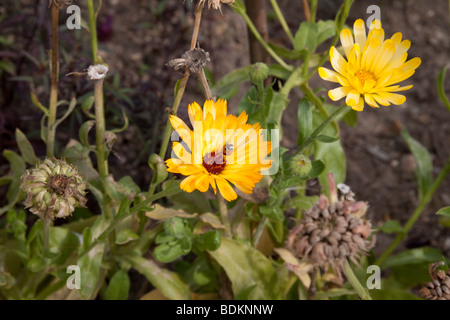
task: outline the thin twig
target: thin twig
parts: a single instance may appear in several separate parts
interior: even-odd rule
[[[308,21],[310,21],[311,13],[310,15],[310,10],[308,2],[308,0],[302,0],[303,6],[303,10],[305,15],[305,19]]]

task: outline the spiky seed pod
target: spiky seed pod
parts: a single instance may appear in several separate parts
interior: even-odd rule
[[[47,159],[34,168],[25,171],[21,178],[21,189],[28,195],[24,203],[25,208],[30,208],[31,212],[38,215],[45,220],[52,220],[69,216],[74,211],[75,207],[84,207],[87,201],[85,197],[87,185],[83,181],[76,168],[72,165],[64,161],[56,159]]]
[[[331,174],[329,177],[330,193],[330,200],[324,194],[320,195],[319,200],[309,209],[304,212],[304,218],[291,231],[287,238],[286,247],[296,256],[318,267],[326,269],[330,266],[334,269],[336,273],[340,276],[345,261],[349,259],[358,265],[358,260],[375,244],[375,235],[370,242],[368,239],[372,232],[371,223],[363,217],[367,210],[368,206],[367,202],[356,202],[353,197],[353,193],[350,190],[346,193],[336,191],[334,180]]]
[[[446,272],[442,270],[437,270],[436,272],[437,267],[444,265],[444,262],[439,262],[430,265],[429,269],[430,275],[433,281],[426,283],[426,286],[420,289],[419,293],[422,298],[428,300],[450,300],[450,269]]]

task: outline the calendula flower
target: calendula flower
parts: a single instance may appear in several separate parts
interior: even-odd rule
[[[228,202],[236,199],[237,195],[230,183],[244,193],[250,194],[255,186],[262,178],[261,171],[269,169],[272,161],[264,158],[271,152],[271,142],[264,141],[262,131],[258,123],[253,125],[247,124],[248,115],[244,111],[237,117],[233,115],[227,115],[227,102],[220,99],[214,103],[211,99],[204,103],[203,109],[195,102],[189,105],[188,111],[193,130],[188,127],[181,119],[174,115],[170,116],[170,122],[182,140],[173,142],[173,158],[167,160],[168,172],[177,173],[187,176],[180,184],[181,189],[187,192],[191,192],[197,189],[202,192],[206,192],[211,185],[214,193],[218,190]]]
[[[25,202],[25,208],[30,208],[31,212],[38,215],[45,220],[54,220],[55,217],[61,218],[69,216],[73,212],[76,207],[82,207],[86,205],[85,190],[87,186],[74,166],[58,159],[47,159],[34,169],[26,170],[21,179],[21,188],[27,195]]]
[[[404,104],[406,96],[394,93],[410,89],[412,85],[400,87],[398,83],[410,78],[421,63],[421,59],[416,57],[406,62],[407,52],[411,44],[409,40],[402,40],[402,33],[396,33],[389,39],[385,39],[385,33],[379,20],[375,20],[367,37],[363,20],[359,19],[354,22],[354,37],[349,29],[343,29],[340,34],[340,38],[347,60],[342,56],[334,46],[330,48],[330,62],[336,72],[323,67],[319,68],[319,76],[326,80],[338,83],[342,86],[329,91],[329,96],[334,102],[346,96],[346,104],[356,111],[363,111],[365,101],[370,107],[379,108],[379,104],[384,106]]]

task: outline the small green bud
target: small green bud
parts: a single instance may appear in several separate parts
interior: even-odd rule
[[[257,83],[261,81],[263,81],[268,77],[269,73],[269,69],[267,65],[261,62],[260,62],[253,64],[250,68],[250,78],[253,83]]]
[[[311,160],[307,157],[303,155],[295,155],[289,162],[289,167],[292,172],[296,175],[300,176],[300,177],[308,175],[312,168]]]

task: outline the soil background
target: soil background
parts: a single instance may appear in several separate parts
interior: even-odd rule
[[[351,10],[347,23],[350,27],[357,18],[367,19],[370,15],[366,11],[369,5],[377,4],[381,9],[381,19],[388,38],[397,31],[412,42],[408,58],[421,57],[422,63],[413,77],[404,82],[415,86],[406,92],[407,100],[404,105],[373,109],[367,106],[359,115],[357,127],[352,128],[341,124],[341,137],[347,156],[347,183],[356,194],[358,199],[368,201],[370,205],[368,216],[377,227],[390,218],[404,223],[418,205],[414,160],[399,132],[405,128],[431,152],[435,176],[444,165],[450,153],[450,114],[438,97],[436,83],[438,73],[450,60],[450,33],[449,4],[447,0],[398,0],[392,1],[356,0]],[[177,0],[137,0],[129,1],[105,0],[99,15],[100,56],[109,64],[111,71],[106,82],[106,96],[109,127],[121,127],[120,114],[124,109],[130,118],[130,127],[118,136],[114,149],[116,156],[111,157],[111,169],[116,180],[129,174],[143,189],[148,186],[152,175],[147,164],[148,155],[158,150],[167,112],[173,101],[173,88],[180,74],[164,66],[168,61],[178,57],[189,48],[193,23],[193,2]],[[14,139],[14,131],[17,126],[30,137],[39,157],[45,155],[45,146],[38,136],[40,113],[29,101],[29,83],[18,77],[34,77],[34,89],[41,101],[48,101],[48,68],[45,57],[49,44],[49,13],[47,1],[7,0],[0,3],[0,13],[6,16],[0,23],[0,36],[12,40],[12,45],[0,47],[0,59],[10,60],[15,68],[14,75],[3,72],[0,79],[0,148],[17,150]],[[242,18],[227,6],[222,6],[222,12],[205,9],[199,36],[200,46],[210,53],[211,61],[207,66],[216,80],[233,70],[250,64],[246,25]],[[67,14],[61,11],[61,66],[60,99],[69,99],[73,91],[79,97],[92,89],[87,82],[62,76],[70,71],[82,71],[90,65],[89,36],[85,30],[71,31],[64,27]],[[450,177],[447,177],[404,243],[406,247],[434,246],[450,257],[450,230],[440,225],[434,213],[442,207],[450,205]],[[292,94],[289,106],[283,117],[283,146],[294,150],[297,133],[297,105],[303,94],[298,90]],[[278,0],[293,34],[304,17],[301,1]],[[59,147],[78,136],[77,129],[86,118],[79,110],[58,132]],[[204,100],[197,81],[191,77],[180,107],[180,116],[186,120],[187,103]],[[275,20],[269,1],[267,2],[270,41],[280,45],[288,45],[288,40],[281,27]],[[320,0],[317,19],[333,19],[342,1]],[[231,112],[235,110],[247,87],[243,86],[235,97],[228,102]],[[382,251],[389,243],[391,236],[379,234],[376,252]],[[333,87],[316,77],[311,80],[312,88]],[[5,174],[8,168],[6,160],[0,155],[0,174]],[[0,206],[5,202],[5,188],[0,186]],[[79,0],[83,17],[87,17],[87,10]],[[446,91],[450,93],[450,80],[447,75]]]

